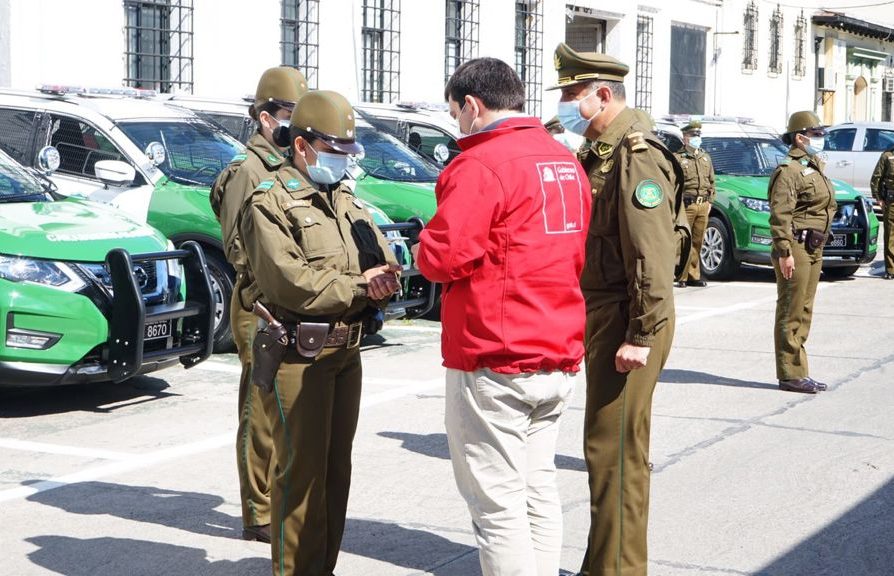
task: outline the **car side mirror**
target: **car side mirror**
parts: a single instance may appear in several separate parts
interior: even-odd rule
[[[158,166],[165,162],[166,156],[166,152],[164,146],[159,142],[153,141],[146,146],[144,153],[150,160],[154,166]]]
[[[444,164],[448,160],[449,156],[449,150],[446,144],[440,143],[434,147],[433,152],[433,156],[439,163]]]
[[[46,146],[39,151],[38,156],[38,167],[41,173],[45,175],[49,175],[56,171],[59,167],[61,162],[60,154],[56,148],[52,146]]]
[[[105,160],[96,162],[94,169],[95,174],[98,179],[108,186],[125,186],[129,185],[134,181],[136,174],[134,167],[125,162],[117,160]]]

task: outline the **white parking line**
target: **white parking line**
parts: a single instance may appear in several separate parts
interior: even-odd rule
[[[0,448],[49,454],[68,455],[109,460],[125,460],[133,456],[126,453],[72,446],[26,441],[9,438],[0,438]]]
[[[765,304],[776,302],[777,296],[775,295],[719,308],[714,308],[691,314],[677,318],[676,324],[677,326],[689,323],[694,321],[717,316],[721,316],[755,308]],[[821,284],[817,286],[817,291],[823,290],[831,285],[825,284]]]

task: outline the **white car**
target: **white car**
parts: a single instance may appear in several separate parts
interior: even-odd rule
[[[456,141],[460,136],[456,122],[449,115],[446,104],[431,104],[399,102],[395,104],[365,103],[353,106],[360,116],[376,128],[391,134],[406,144],[416,152],[440,166],[445,166],[461,152]]]
[[[828,128],[825,140],[824,155],[826,159],[825,173],[829,178],[838,179],[848,183],[866,196],[870,198],[870,178],[882,152],[894,147],[894,122],[859,122],[839,124]]]

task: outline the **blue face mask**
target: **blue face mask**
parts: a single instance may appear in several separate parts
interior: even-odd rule
[[[702,142],[702,138],[699,136],[694,136],[689,138],[689,145],[696,149],[701,148]]]
[[[593,116],[588,119],[582,116],[580,109],[581,102],[595,95],[595,91],[582,99],[568,102],[559,102],[557,112],[558,119],[563,127],[574,134],[583,135],[589,127],[591,122],[602,110],[597,111]]]
[[[308,176],[315,182],[319,184],[328,185],[335,184],[344,178],[350,162],[349,155],[317,151],[317,159],[315,165],[307,164]]]
[[[818,154],[824,150],[824,144],[825,140],[823,136],[816,137],[809,137],[809,143],[806,147],[806,152],[810,155],[814,155]]]

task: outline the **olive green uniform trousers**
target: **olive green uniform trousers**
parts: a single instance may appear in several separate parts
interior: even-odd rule
[[[692,280],[700,280],[701,271],[700,268],[700,251],[704,240],[704,236],[710,212],[710,204],[704,200],[701,204],[692,203],[685,207],[687,218],[691,231],[692,243],[689,264],[680,279],[681,281]]]
[[[817,249],[813,254],[808,254],[803,243],[794,241],[791,244],[791,253],[794,258],[795,266],[792,276],[789,280],[784,279],[780,270],[778,257],[772,259],[777,285],[777,299],[774,334],[776,373],[779,380],[799,379],[809,377],[808,361],[805,345],[811,325],[815,295],[822,268],[822,248]]]
[[[360,409],[362,370],[359,348],[327,348],[313,360],[303,358],[293,350],[288,352],[277,374],[273,393],[275,413],[271,415],[277,465],[272,500],[272,521],[271,525],[273,572],[274,576],[329,576],[335,568],[344,530],[351,475],[351,450]]]
[[[244,527],[270,524],[270,497],[275,463],[271,425],[267,414],[272,408],[273,397],[261,393],[259,389],[251,384],[251,344],[257,329],[257,319],[253,314],[242,309],[235,290],[230,303],[230,323],[242,367],[240,378],[238,401],[239,418],[237,430],[236,451],[243,523]]]
[[[628,323],[628,303],[624,301],[587,308],[586,351],[587,391],[584,448],[589,477],[591,500],[591,524],[587,550],[580,574],[592,576],[645,576],[647,572],[647,536],[650,480],[649,449],[652,396],[660,373],[669,355],[674,333],[674,315],[670,317],[668,325],[657,332],[645,367],[622,374],[615,370],[615,354],[624,341]]]
[[[882,221],[883,227],[883,248],[885,267],[886,273],[890,274],[894,274],[894,202],[886,202],[883,211]]]

